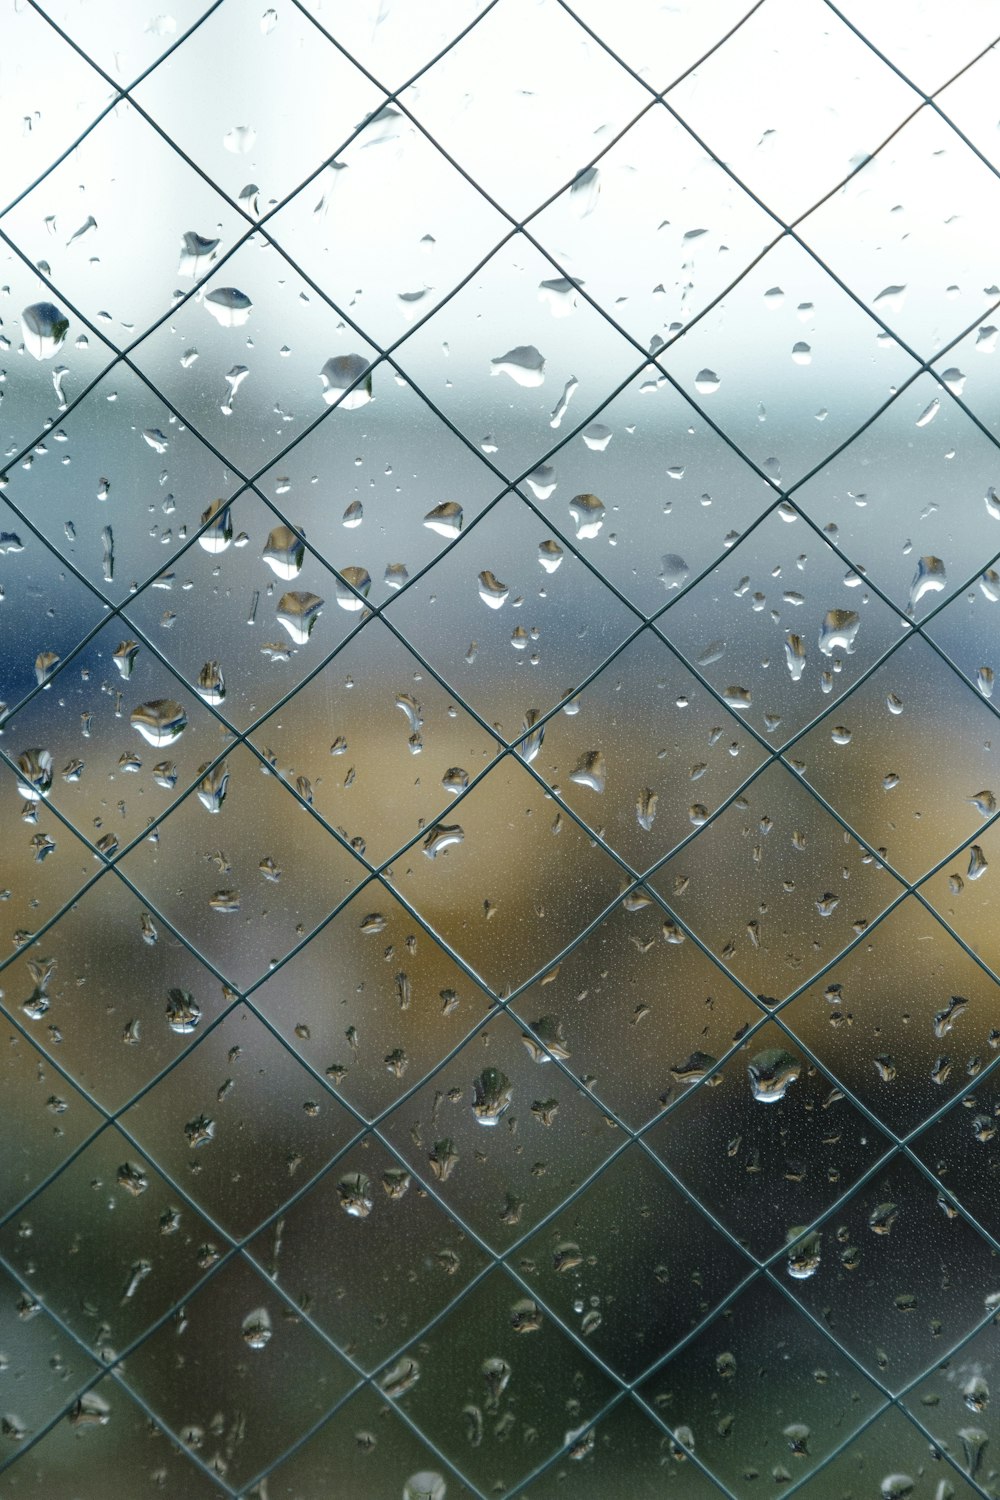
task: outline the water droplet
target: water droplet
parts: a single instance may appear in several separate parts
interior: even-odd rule
[[[338,1183],[339,1200],[341,1209],[350,1217],[357,1219],[363,1219],[368,1217],[373,1207],[374,1197],[371,1181],[367,1175],[361,1172],[346,1174]]]
[[[994,685],[994,673],[992,668],[988,666],[982,666],[977,669],[976,679],[978,689],[982,695],[988,699],[992,697]]]
[[[685,560],[677,554],[667,554],[662,557],[659,577],[668,591],[682,586],[689,574],[689,569]]]
[[[988,1435],[983,1429],[972,1427],[967,1427],[959,1430],[958,1435],[962,1443],[963,1453],[966,1469],[971,1478],[975,1478],[981,1464],[983,1452],[989,1441]]]
[[[510,591],[507,585],[499,581],[491,571],[485,570],[479,573],[479,594],[484,603],[494,610],[500,609],[507,599]]]
[[[492,359],[491,364],[493,374],[504,373],[522,387],[533,388],[543,384],[545,360],[536,347],[530,346],[516,346],[503,355]]]
[[[464,839],[464,830],[458,825],[451,825],[437,824],[429,831],[423,842],[423,852],[430,858],[435,858],[441,853],[451,847],[460,844]]]
[[[968,880],[977,880],[983,876],[988,868],[988,863],[980,846],[975,844],[970,848],[967,874]]]
[[[324,601],[311,592],[292,591],[282,595],[279,601],[276,614],[277,621],[282,625],[296,645],[302,645],[307,642],[324,606]]]
[[[786,664],[793,681],[800,681],[806,665],[806,649],[805,644],[801,636],[790,632],[785,636],[785,648]]]
[[[272,1326],[270,1316],[266,1308],[259,1307],[248,1314],[244,1319],[242,1325],[242,1338],[249,1348],[258,1351],[264,1349],[271,1339],[272,1335]]]
[[[855,639],[860,626],[860,617],[856,612],[840,609],[832,609],[827,611],[820,629],[818,643],[820,651],[827,657],[832,657],[836,651],[842,650],[849,654],[853,652]]]
[[[790,1085],[800,1077],[801,1063],[784,1049],[772,1048],[758,1053],[749,1064],[748,1068],[753,1096],[758,1102],[770,1104],[783,1099]]]
[[[224,677],[219,662],[211,661],[204,664],[197,678],[196,687],[199,695],[207,702],[216,706],[224,701],[226,694]]]
[[[569,189],[569,199],[580,218],[588,217],[596,206],[600,191],[600,181],[598,167],[589,166],[578,173],[571,183]]]
[[[686,1058],[670,1066],[670,1075],[674,1082],[685,1084],[695,1083],[705,1078],[710,1071],[717,1066],[718,1060],[715,1056],[699,1050],[692,1053]],[[710,1083],[721,1082],[721,1075],[716,1073]]]
[[[201,236],[192,230],[183,234],[180,261],[177,274],[181,276],[199,277],[215,258],[220,241]]]
[[[233,528],[230,507],[223,499],[215,499],[201,515],[201,525],[205,528],[199,536],[199,545],[206,551],[212,554],[217,554],[226,550],[233,539]]]
[[[188,1035],[194,1032],[201,1019],[201,1009],[190,993],[178,988],[169,989],[166,1010],[167,1021],[170,1030],[179,1035]]]
[[[247,322],[253,305],[249,297],[237,288],[225,287],[216,289],[205,296],[204,303],[206,309],[222,327],[229,328],[242,326]]]
[[[541,464],[528,476],[526,481],[537,499],[544,500],[548,499],[557,487],[557,480],[555,467],[549,464]]]
[[[638,795],[636,807],[637,822],[644,831],[651,831],[657,812],[658,795],[648,787],[642,789]]]
[[[337,603],[343,609],[349,612],[361,612],[365,607],[365,602],[371,587],[371,578],[366,568],[359,566],[347,566],[339,569],[340,577],[343,582],[338,581],[335,586]]]
[[[547,1064],[554,1057],[561,1060],[567,1060],[571,1054],[566,1042],[563,1024],[558,1016],[548,1015],[530,1023],[531,1032],[522,1033],[522,1042],[536,1064]]]
[[[452,795],[456,795],[466,789],[469,783],[469,776],[467,771],[462,768],[454,767],[448,769],[442,778],[442,787]]]
[[[584,284],[580,281],[563,277],[541,281],[538,288],[540,301],[548,305],[553,317],[561,318],[570,315],[578,304],[578,288]]]
[[[589,788],[599,794],[605,790],[606,776],[606,764],[604,754],[599,750],[591,750],[583,754],[569,778],[575,784]]]
[[[175,743],[187,727],[187,716],[182,706],[172,700],[153,700],[136,708],[130,716],[131,725],[155,748],[161,748]]]
[[[883,1500],[903,1500],[910,1495],[915,1487],[915,1480],[910,1476],[903,1473],[894,1473],[882,1478],[880,1489]]]
[[[509,1107],[512,1098],[513,1086],[509,1078],[499,1069],[491,1067],[484,1070],[473,1083],[473,1114],[481,1125],[490,1127],[496,1126]]]
[[[909,594],[907,613],[911,615],[917,604],[928,594],[944,590],[947,583],[945,565],[941,559],[933,556],[924,556],[919,559]]]
[[[455,501],[446,501],[435,507],[425,515],[423,523],[425,527],[450,540],[460,536],[463,524],[463,508]]]
[[[368,362],[360,353],[333,357],[326,361],[320,373],[324,401],[328,406],[336,403],[344,410],[354,410],[364,406],[372,399],[372,373]]]
[[[563,550],[553,539],[545,539],[539,545],[539,563],[546,572],[551,574],[558,570],[564,558]]]
[[[26,349],[38,361],[50,358],[58,351],[64,340],[69,326],[69,321],[55,305],[49,302],[41,302],[25,308],[21,315],[22,330]]]
[[[301,570],[305,556],[305,547],[301,536],[286,526],[282,525],[274,528],[269,535],[263,553],[263,559],[277,576],[283,580],[289,581],[295,578]]]
[[[527,1334],[538,1330],[542,1327],[543,1315],[538,1305],[532,1298],[522,1298],[512,1306],[510,1320],[514,1332],[520,1334]]]
[[[223,761],[210,770],[207,763],[201,767],[198,774],[201,779],[197,788],[198,799],[209,813],[216,814],[220,812],[228,791],[229,781],[229,773],[226,762]]]
[[[794,1279],[804,1280],[813,1276],[819,1267],[821,1259],[821,1234],[816,1231],[789,1248],[787,1255],[787,1264],[788,1274]],[[807,1226],[794,1226],[788,1232],[787,1239],[792,1240]],[[789,1436],[791,1429],[785,1429],[785,1435]],[[804,1447],[800,1450],[792,1449],[803,1453],[807,1451]],[[808,1428],[802,1430],[807,1438]]]
[[[890,1233],[898,1218],[899,1210],[895,1203],[887,1201],[876,1206],[871,1212],[869,1219],[869,1226],[875,1234],[885,1236]]]
[[[582,431],[581,436],[584,443],[591,451],[604,452],[612,439],[613,433],[611,428],[599,422],[592,422]]]
[[[701,394],[714,394],[719,388],[721,384],[719,376],[712,370],[704,367],[695,377],[695,388]]]
[[[598,535],[603,525],[605,516],[605,506],[595,495],[588,493],[576,495],[569,503],[569,512],[577,527],[576,534],[577,539],[593,539]]]
[[[422,1470],[410,1475],[404,1484],[402,1500],[445,1500],[447,1488],[444,1478],[435,1471]]]

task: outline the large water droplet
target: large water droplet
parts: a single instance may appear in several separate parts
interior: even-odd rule
[[[172,700],[153,700],[137,707],[130,716],[131,725],[155,748],[166,747],[176,742],[187,727],[187,717],[184,707]]]
[[[302,645],[307,641],[324,606],[324,601],[311,592],[291,591],[283,595],[279,601],[276,614],[277,621],[283,626],[295,644]]]
[[[947,584],[945,564],[941,559],[933,556],[923,556],[918,561],[917,568],[911,585],[908,602],[908,612],[912,612],[920,601],[929,593],[943,591]]]
[[[305,556],[305,547],[301,536],[284,524],[271,529],[263,553],[263,559],[277,576],[283,580],[289,581],[295,578],[302,569]]]
[[[463,523],[463,508],[455,501],[446,501],[435,507],[425,515],[423,523],[425,527],[450,540],[460,536]]]
[[[344,610],[350,612],[361,612],[365,607],[365,602],[371,587],[371,578],[368,570],[360,566],[346,566],[339,570],[342,583],[338,580],[335,586],[337,603]]]
[[[58,351],[64,340],[69,326],[69,321],[53,303],[41,302],[23,309],[21,316],[22,329],[25,347],[35,359],[40,361],[50,358]]]
[[[593,539],[600,533],[605,517],[605,506],[595,495],[588,493],[576,495],[569,503],[569,512],[577,527],[576,534],[577,539]]]
[[[758,1053],[749,1063],[748,1068],[753,1096],[759,1102],[770,1104],[783,1099],[790,1085],[800,1077],[801,1063],[784,1049],[772,1048]]]
[[[820,629],[818,642],[820,651],[829,658],[838,650],[842,650],[849,654],[853,652],[855,639],[860,626],[860,617],[856,612],[842,609],[832,609],[826,612]]]
[[[253,305],[249,297],[240,290],[230,287],[217,288],[205,296],[204,303],[206,309],[221,326],[228,328],[241,326],[246,323]]]
[[[491,360],[492,374],[504,373],[522,387],[538,387],[544,383],[544,358],[535,346],[516,346],[503,355]]]
[[[368,361],[359,354],[332,357],[326,362],[320,372],[324,400],[327,405],[338,404],[342,410],[354,410],[366,405],[372,398],[372,376]]]
[[[509,1107],[512,1098],[513,1086],[509,1078],[499,1069],[491,1067],[484,1070],[473,1083],[473,1114],[480,1124],[486,1126],[496,1126]]]

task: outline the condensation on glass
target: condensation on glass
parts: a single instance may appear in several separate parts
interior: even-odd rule
[[[440,0],[3,0],[0,6],[0,786],[0,985],[4,1148],[0,1158],[0,1495],[302,1500],[808,1496],[808,1500],[968,1500],[999,1495],[1000,942],[995,914],[1000,570],[998,10],[982,1],[760,1]]]

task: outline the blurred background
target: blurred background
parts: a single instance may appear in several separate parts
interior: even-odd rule
[[[946,1497],[1000,1493],[994,1408],[1000,1020],[992,888],[998,538],[995,6],[963,0],[945,26],[932,5],[633,4],[612,14],[595,1],[178,3],[161,13],[94,0],[5,0],[0,11],[0,257],[0,702],[0,937],[5,1143],[0,1172],[0,1495],[241,1497],[684,1496]]]

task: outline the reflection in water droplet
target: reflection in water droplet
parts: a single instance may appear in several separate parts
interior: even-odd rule
[[[216,498],[201,515],[201,526],[205,528],[198,538],[199,544],[204,550],[212,554],[217,554],[226,550],[233,539],[233,528],[230,507],[225,501]]]
[[[381,1378],[379,1383],[385,1394],[394,1399],[404,1394],[416,1384],[420,1377],[420,1366],[417,1360],[408,1356],[402,1356]]]
[[[324,601],[311,592],[292,591],[282,595],[277,608],[276,617],[296,645],[306,644],[324,606]]]
[[[53,760],[50,752],[43,748],[32,748],[24,751],[16,758],[19,774],[18,789],[20,796],[29,802],[37,801],[48,795],[51,788],[53,776]]]
[[[450,540],[460,536],[463,523],[463,509],[456,501],[446,501],[436,506],[425,515],[423,523],[425,527]]]
[[[832,609],[826,612],[820,629],[818,642],[820,651],[827,657],[832,657],[836,651],[842,650],[849,654],[853,652],[855,639],[860,626],[860,618],[856,612],[840,609]]]
[[[50,358],[58,351],[64,340],[69,326],[68,320],[56,306],[49,302],[40,302],[25,308],[20,315],[25,348],[38,361]]]
[[[344,610],[350,612],[361,612],[365,607],[365,602],[371,587],[371,578],[368,570],[360,566],[347,566],[339,569],[340,577],[335,586],[337,603]]]
[[[785,636],[785,648],[786,664],[793,681],[800,681],[806,664],[806,649],[805,644],[801,636],[790,632]]]
[[[249,1313],[244,1319],[242,1325],[242,1338],[249,1348],[258,1351],[264,1349],[271,1339],[272,1335],[272,1326],[270,1316],[266,1308],[260,1307]]]
[[[562,548],[552,539],[546,539],[539,544],[539,562],[543,569],[550,574],[554,573],[562,563],[564,555]]]
[[[603,754],[599,749],[583,753],[569,779],[576,784],[600,793],[604,792],[606,781],[606,762]]]
[[[341,1209],[350,1217],[357,1219],[364,1219],[368,1217],[374,1204],[374,1198],[371,1181],[367,1175],[361,1172],[346,1174],[338,1183],[339,1200]]]
[[[516,346],[503,355],[492,359],[492,374],[505,373],[520,386],[531,388],[543,385],[545,359],[534,345],[528,346]]]
[[[911,585],[908,602],[908,613],[912,612],[920,601],[929,593],[943,591],[947,584],[945,565],[941,559],[933,556],[923,556],[918,561],[917,568]]]
[[[659,577],[668,591],[682,586],[689,574],[689,569],[685,560],[677,554],[667,554],[662,557]]]
[[[155,748],[165,747],[176,742],[187,727],[187,716],[182,706],[172,700],[153,700],[134,709],[130,718],[131,725]]]
[[[305,547],[301,536],[286,526],[282,525],[274,528],[269,535],[263,553],[263,559],[280,579],[289,581],[295,578],[301,570],[305,555]]]
[[[499,1069],[491,1067],[484,1070],[473,1083],[473,1115],[482,1126],[496,1126],[509,1107],[513,1092],[513,1086],[509,1078]]]
[[[425,854],[432,859],[450,847],[460,844],[464,839],[464,830],[458,825],[450,825],[438,824],[429,831],[425,838],[422,846]]]
[[[249,297],[240,290],[230,287],[216,289],[206,295],[204,302],[206,309],[221,327],[229,328],[242,326],[247,322],[253,305]]]
[[[177,274],[183,276],[199,277],[215,257],[220,240],[204,237],[193,231],[188,231],[183,234],[179,266]]]
[[[509,586],[499,581],[491,571],[485,570],[479,573],[479,594],[484,603],[494,610],[500,609],[509,596]]]
[[[787,1250],[787,1264],[788,1274],[794,1279],[804,1280],[813,1276],[821,1263],[821,1235],[818,1231],[808,1235]],[[806,1226],[794,1226],[789,1230],[786,1239],[793,1240]],[[808,1429],[804,1429],[805,1437],[808,1437]],[[790,1435],[787,1428],[785,1436]],[[803,1448],[799,1452],[807,1451]]]
[[[336,404],[343,410],[354,410],[364,406],[372,399],[372,376],[368,361],[359,354],[332,357],[325,363],[320,373],[324,401],[328,406]]]
[[[656,817],[658,798],[658,794],[647,787],[641,790],[638,796],[636,807],[637,821],[640,827],[647,832],[651,830]]]
[[[410,1475],[405,1482],[402,1494],[402,1500],[445,1500],[447,1488],[444,1478],[435,1471],[423,1470]]]
[[[790,1085],[799,1078],[802,1064],[784,1049],[772,1048],[760,1052],[753,1058],[748,1067],[753,1097],[759,1102],[770,1104],[783,1100]]]
[[[577,527],[576,534],[577,539],[593,539],[600,533],[605,517],[605,506],[595,495],[588,493],[576,495],[569,503],[569,512]]]
[[[174,988],[169,990],[166,1011],[167,1022],[170,1030],[179,1035],[189,1035],[195,1030],[201,1018],[201,1009],[190,993],[182,989]]]
[[[218,705],[224,701],[226,694],[224,677],[219,662],[211,661],[204,664],[198,676],[196,685],[199,695],[207,702],[214,705]]]
[[[210,770],[207,763],[201,767],[198,774],[201,778],[197,788],[198,799],[209,813],[215,814],[219,813],[227,794],[230,779],[227,764],[223,761]]]

